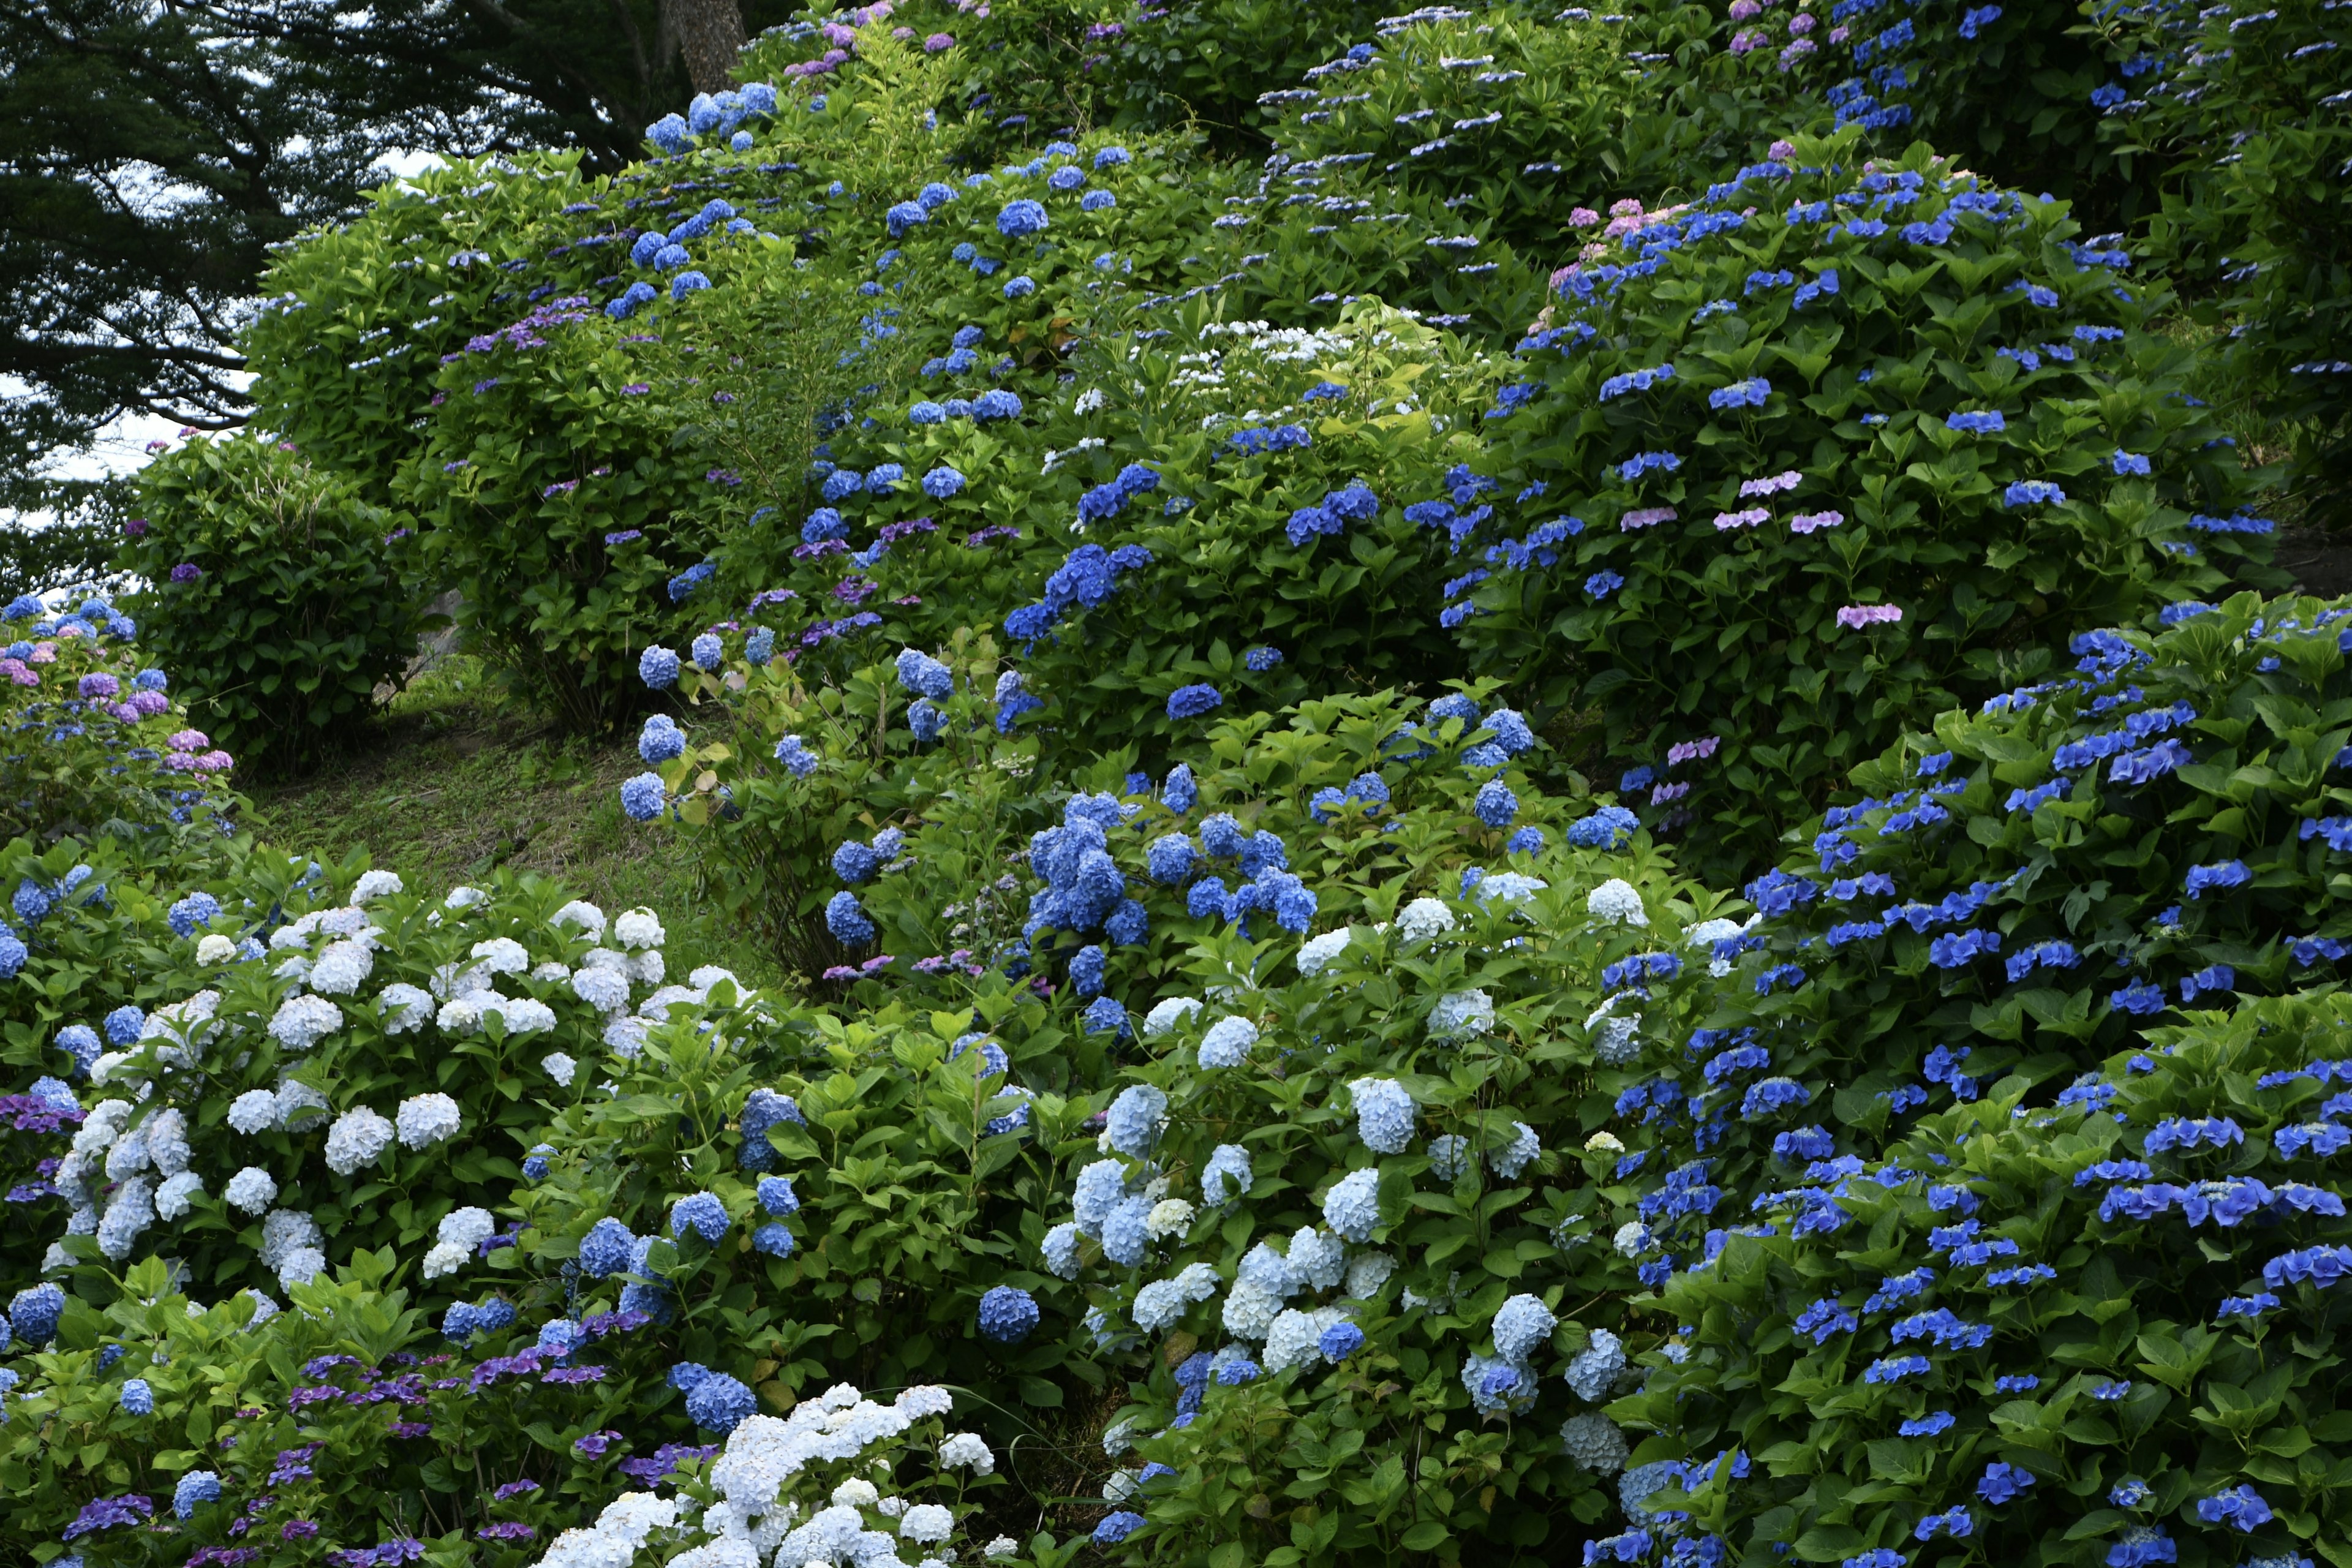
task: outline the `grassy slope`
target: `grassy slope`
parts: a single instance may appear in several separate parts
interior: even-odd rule
[[[695,858],[686,839],[672,826],[633,824],[618,807],[617,784],[644,766],[627,742],[598,746],[556,741],[544,724],[508,703],[478,661],[456,656],[421,675],[392,702],[370,746],[302,778],[251,785],[256,834],[266,842],[333,862],[363,847],[374,866],[396,871],[412,889],[438,890],[504,870],[543,875],[614,913],[642,904],[658,912],[669,934],[668,968],[678,978],[700,963],[723,963],[752,985],[774,985],[781,978],[773,963],[726,924],[699,889]]]

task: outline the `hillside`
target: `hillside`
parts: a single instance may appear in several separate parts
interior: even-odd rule
[[[0,1246],[0,1563],[84,1568],[715,1568],[1531,1564],[2352,1568],[2352,1437],[2334,1376],[2352,1232],[2336,1166],[2352,1139],[2342,965],[2352,954],[2352,580],[2343,540],[2346,25],[2335,5],[1568,7],[882,0],[770,30],[609,174],[569,153],[517,153],[425,171],[279,247],[244,335],[255,420],[159,451],[114,559],[137,593],[6,605],[8,916],[0,942],[11,1237]]]

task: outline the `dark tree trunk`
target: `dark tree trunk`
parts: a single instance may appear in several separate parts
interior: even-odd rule
[[[661,0],[662,29],[674,39],[684,58],[692,85],[698,92],[717,93],[732,85],[732,69],[746,36],[737,0]]]

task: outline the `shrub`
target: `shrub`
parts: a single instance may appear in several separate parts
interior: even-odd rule
[[[1784,1236],[1761,1226],[1675,1283],[1664,1302],[1688,1328],[1688,1355],[1657,1362],[1644,1390],[1615,1411],[1658,1434],[1641,1451],[1668,1450],[1626,1555],[1682,1561],[1789,1548],[1807,1562],[1881,1562],[1942,1540],[2037,1563],[2301,1561],[2338,1555],[2345,1505],[2324,1478],[2341,1469],[2344,1424],[2324,1363],[2352,1231],[2325,1153],[2342,1145],[2344,999],[2323,992],[2246,1000],[2232,1011],[2195,1013],[2085,1076],[2059,1107],[2027,1109],[2025,1079],[2005,1078],[1983,1100],[1924,1119],[1871,1167],[1814,1170],[1794,1190],[1821,1219]]]
[[[0,832],[46,844],[72,836],[110,837],[138,858],[184,851],[192,840],[217,835],[236,803],[226,785],[232,758],[187,724],[187,713],[169,693],[170,678],[130,645],[137,625],[100,598],[88,598],[71,614],[51,615],[28,595],[11,603],[5,624],[20,636],[0,653],[0,720],[16,748],[0,758]]]
[[[1815,172],[1853,156],[1851,132],[1751,168],[1690,208],[1621,217],[1622,246],[1591,251],[1564,278],[1557,317],[1523,346],[1533,374],[1502,395],[1496,468],[1517,516],[1483,524],[1489,569],[1463,632],[1480,667],[1521,681],[1545,714],[1595,705],[1609,757],[1660,822],[1687,823],[1703,863],[1745,871],[1769,854],[1780,824],[1816,809],[1844,768],[1885,745],[1914,716],[2041,669],[2063,629],[2212,590],[2266,552],[2270,525],[2240,511],[2244,479],[2225,438],[2182,389],[2191,351],[2145,328],[2162,293],[2122,285],[2116,254],[2076,244],[2063,208],[1984,187],[1919,148],[1853,176]]]
[[[608,929],[602,913],[537,883],[458,889],[437,902],[405,894],[391,873],[345,871],[333,879],[249,862],[234,902],[200,892],[173,905],[167,973],[116,983],[145,994],[128,1017],[77,1018],[110,1048],[82,1062],[95,1096],[68,1157],[46,1184],[70,1212],[60,1227],[46,1205],[9,1249],[28,1261],[47,1243],[39,1269],[111,1269],[163,1243],[205,1289],[279,1288],[310,1279],[362,1247],[415,1248],[425,1282],[461,1274],[499,1245],[484,1198],[492,1181],[513,1179],[525,1134],[591,1085],[600,1059],[631,1055],[674,1003],[699,1007],[717,985],[723,1008],[739,1000],[726,972],[698,972],[692,984],[663,985],[658,921],[635,910]],[[139,920],[153,906],[126,902],[125,916]]]
[[[2317,519],[2326,519],[2352,484],[2352,375],[2341,355],[2352,285],[2344,262],[2352,211],[2336,173],[2352,154],[2352,133],[2340,110],[2341,73],[2329,67],[2340,41],[2329,33],[2324,5],[2300,0],[2260,12],[2236,6],[2137,15],[2108,46],[2114,73],[2092,95],[2105,108],[2102,133],[2141,156],[2171,160],[2177,189],[2150,226],[2154,249],[2179,270],[2198,321],[2214,334],[2222,384],[2242,401],[2255,429],[2282,421],[2294,447],[2294,480]]]
[[[2001,0],[1898,16],[1883,0],[1837,0],[1820,15],[1811,5],[1796,5],[1785,20],[1768,0],[1733,0],[1718,30],[1723,50],[1706,68],[1709,80],[1755,82],[1748,89],[1780,102],[1792,130],[1858,127],[1886,153],[1919,137],[1993,182],[2060,196],[2095,226],[2126,222],[2153,210],[2158,168],[2101,141],[2095,89],[2104,73],[2099,29],[2082,25],[2080,7],[2064,0]]]
[[[1718,954],[1731,975],[1703,1031],[1658,1073],[1604,1084],[1642,1126],[1620,1125],[1658,1172],[1702,1167],[1723,1194],[1762,1197],[1814,1160],[1886,1159],[1918,1111],[2056,1085],[2062,1104],[2105,1091],[2066,1088],[2074,1076],[2129,1050],[2172,1009],[2210,1006],[2217,996],[2287,993],[2329,974],[2352,936],[2332,891],[2341,786],[2333,782],[2351,735],[2342,606],[2242,595],[2160,631],[2085,633],[2074,672],[1993,698],[1978,715],[1952,711],[1853,773],[1862,796],[1820,818],[1810,853],[1794,853],[1745,889],[1762,919]],[[1811,1198],[1784,1193],[1769,1203],[1805,1230]],[[1766,1074],[1780,1088],[1751,1103],[1744,1098]]]
[[[145,645],[192,689],[200,717],[251,758],[291,767],[350,740],[373,710],[378,687],[397,679],[415,654],[424,600],[417,543],[404,518],[364,500],[351,481],[312,463],[287,444],[250,437],[197,437],[142,468],[139,484],[150,527],[122,542],[121,563],[149,585],[128,602],[145,626]]]
[[[1308,71],[1303,85],[1266,94],[1262,101],[1282,117],[1276,141],[1290,167],[1291,200],[1336,227],[1372,210],[1364,199],[1394,191],[1441,200],[1458,218],[1456,259],[1466,271],[1491,258],[1462,239],[1506,239],[1517,247],[1548,250],[1579,225],[1579,213],[1604,211],[1620,196],[1700,186],[1765,144],[1783,121],[1759,125],[1758,94],[1725,95],[1675,60],[1712,28],[1700,6],[1665,6],[1636,16],[1568,11],[1550,18],[1504,6],[1475,14],[1435,9],[1384,19],[1377,37]]]

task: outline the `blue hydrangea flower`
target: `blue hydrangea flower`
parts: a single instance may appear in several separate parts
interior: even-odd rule
[[[723,640],[715,633],[706,632],[696,637],[690,645],[690,658],[697,668],[706,671],[716,670],[723,659]]]
[[[845,890],[835,894],[826,905],[824,917],[828,930],[837,942],[849,948],[864,947],[875,940],[878,930],[854,894]]]
[[[208,926],[220,913],[219,900],[208,892],[197,891],[185,896],[172,904],[167,912],[167,921],[171,929],[179,936],[187,937]],[[21,885],[17,895],[21,904],[24,890]]]
[[[634,821],[651,821],[661,816],[667,801],[666,788],[659,775],[646,772],[625,781],[620,789],[620,797],[624,811]]]
[[[184,1473],[176,1483],[173,1495],[173,1509],[177,1517],[184,1521],[192,1518],[197,1509],[205,1503],[218,1500],[222,1495],[222,1484],[217,1473],[210,1470],[196,1470]]]
[[[1028,1291],[999,1284],[983,1294],[978,1309],[978,1327],[982,1337],[999,1344],[1014,1345],[1026,1339],[1040,1323],[1040,1311],[1033,1296]]]
[[[707,1243],[715,1244],[724,1237],[730,1226],[730,1219],[724,1205],[715,1194],[701,1191],[676,1201],[670,1214],[670,1227],[674,1239],[683,1242],[690,1230]]]
[[[1355,1323],[1343,1321],[1326,1328],[1318,1338],[1317,1350],[1328,1360],[1335,1363],[1344,1361],[1362,1346],[1365,1341],[1364,1333]]]
[[[674,759],[682,754],[686,745],[685,737],[668,715],[657,713],[647,717],[641,730],[638,748],[642,760],[650,764],[658,764]]]
[[[756,1411],[756,1401],[751,1390],[738,1380],[725,1373],[712,1373],[698,1382],[686,1397],[687,1415],[701,1427],[722,1434],[730,1432]]]
[[[1048,216],[1042,204],[1033,199],[1022,198],[1007,204],[1000,210],[996,222],[1000,234],[1008,238],[1024,238],[1044,231],[1049,226]]]
[[[1490,779],[1480,787],[1474,800],[1474,811],[1480,821],[1489,828],[1498,831],[1509,826],[1518,812],[1518,803],[1514,793],[1498,779]]]
[[[925,473],[920,484],[926,495],[936,500],[945,500],[952,498],[963,489],[966,482],[963,475],[952,467],[940,465]]]
[[[896,672],[903,688],[915,695],[938,700],[945,700],[953,694],[953,676],[948,667],[939,660],[912,648],[901,650],[896,660]]]
[[[1204,683],[1196,683],[1178,688],[1168,697],[1166,708],[1167,717],[1172,721],[1189,720],[1209,712],[1223,703],[1222,694],[1213,686]]]
[[[1129,1031],[1126,1011],[1122,1005],[1110,996],[1101,996],[1095,999],[1081,1015],[1082,1026],[1087,1034],[1111,1033],[1124,1037]]]
[[[603,1279],[628,1269],[636,1239],[628,1227],[617,1219],[608,1216],[598,1221],[580,1244],[579,1261],[582,1272],[591,1279]]]
[[[154,1396],[151,1386],[144,1379],[133,1378],[126,1381],[119,1394],[119,1402],[121,1408],[129,1414],[141,1416],[152,1415],[154,1408]]]
[[[638,670],[641,679],[647,687],[656,689],[667,689],[675,686],[681,671],[681,661],[677,654],[671,650],[656,646],[646,647],[640,656]]]
[[[1106,1131],[1111,1148],[1134,1159],[1148,1155],[1157,1142],[1168,1106],[1167,1094],[1150,1084],[1129,1085],[1113,1102],[1106,1115]]]
[[[793,1235],[782,1224],[772,1222],[758,1226],[752,1233],[751,1241],[755,1249],[766,1255],[782,1258],[792,1256],[795,1244]]]

